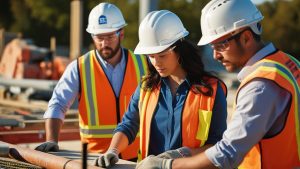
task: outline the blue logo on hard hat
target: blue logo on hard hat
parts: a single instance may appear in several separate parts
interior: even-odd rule
[[[103,24],[107,24],[107,20],[106,16],[102,15],[100,16],[98,21],[100,25]]]

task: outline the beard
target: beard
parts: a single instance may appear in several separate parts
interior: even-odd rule
[[[107,45],[107,47],[103,47],[103,48],[98,50],[101,57],[106,61],[112,58],[116,55],[120,48],[121,46],[119,41],[117,45],[115,48],[108,47]]]

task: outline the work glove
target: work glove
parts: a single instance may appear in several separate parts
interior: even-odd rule
[[[160,158],[156,156],[152,155],[149,156],[137,164],[136,168],[134,169],[172,169],[172,163],[173,159],[168,159]]]
[[[191,150],[187,147],[183,147],[179,148],[175,150],[169,150],[165,152],[158,155],[157,156],[157,157],[167,159],[173,159],[187,157],[191,156]]]
[[[52,152],[56,152],[59,151],[59,147],[57,142],[52,141],[49,141],[45,142],[35,148],[35,150],[43,152],[47,152],[45,153],[52,151]]]
[[[98,166],[104,168],[110,167],[117,163],[119,159],[118,155],[119,153],[117,149],[113,148],[114,149],[108,149],[106,153],[102,154],[100,154],[98,158],[94,160],[93,166]]]

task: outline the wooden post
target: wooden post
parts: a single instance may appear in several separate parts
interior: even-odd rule
[[[5,39],[4,35],[5,29],[0,29],[0,60],[1,62],[2,55],[4,48],[4,43]]]
[[[82,27],[83,21],[82,23],[83,9],[83,4],[82,0],[71,0],[71,14],[70,33],[70,59],[75,59],[81,55],[82,45]]]

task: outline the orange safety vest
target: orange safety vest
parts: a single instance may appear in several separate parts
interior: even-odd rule
[[[196,148],[200,147],[204,145],[208,137],[212,114],[217,88],[218,82],[216,78],[209,78],[208,81],[212,87],[213,91],[212,96],[206,96],[201,93],[195,93],[191,88],[185,101],[184,106],[182,112],[182,129],[182,145],[191,148]],[[155,109],[157,105],[159,97],[160,91],[160,86],[151,90],[145,90],[141,88],[140,93],[139,105],[140,119],[140,150],[138,158],[139,160],[143,159],[148,156],[149,142],[151,135],[151,123]],[[221,85],[226,96],[227,89],[224,83],[222,81]],[[192,86],[193,89],[196,86]]]
[[[80,89],[79,108],[79,115],[80,133],[82,142],[87,142],[89,151],[104,153],[109,147],[114,130],[126,111],[131,96],[140,82],[141,77],[147,72],[146,57],[139,55],[135,55],[129,50],[124,50],[127,61],[122,87],[118,99],[115,95],[112,87],[107,77],[98,60],[94,50],[82,56],[78,60],[81,90]],[[139,142],[138,139],[133,143],[121,154],[121,158],[126,159],[137,158],[138,146]]]
[[[285,125],[280,133],[270,138],[264,138],[249,151],[238,168],[241,169],[288,169],[300,168],[300,130],[299,126],[300,118],[299,110],[300,100],[300,90],[299,86],[300,82],[300,70],[299,72],[300,63],[293,57],[278,50],[277,52],[255,63],[250,69],[249,75],[242,81],[237,93],[242,87],[255,78],[262,78],[271,80],[278,84],[281,87],[287,90],[292,96],[290,111],[285,122]]]

